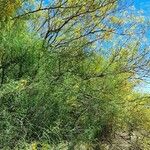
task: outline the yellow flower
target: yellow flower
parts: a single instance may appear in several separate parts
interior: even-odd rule
[[[21,86],[24,86],[22,87],[26,86],[28,81],[23,79],[21,80],[20,81]]]
[[[37,150],[37,146],[36,142],[35,142],[31,144],[31,150]]]

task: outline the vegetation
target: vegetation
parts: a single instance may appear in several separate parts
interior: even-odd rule
[[[148,23],[141,13],[136,11],[127,1],[115,0],[44,0],[1,0],[0,3],[0,108],[0,149],[8,150],[11,149],[26,149],[39,150],[60,149],[64,150],[83,149],[103,150],[107,149],[112,150],[126,149],[135,150],[148,150],[150,146],[150,108],[149,110],[150,96],[148,93],[143,93],[136,90],[142,83],[149,80],[150,72],[150,56],[149,43],[145,41],[147,31]]]

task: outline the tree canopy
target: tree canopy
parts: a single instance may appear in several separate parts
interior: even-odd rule
[[[150,102],[150,98],[149,94],[136,91],[136,87],[140,86],[140,84],[149,80],[150,72],[150,55],[149,44],[146,40],[147,29],[149,25],[146,19],[132,7],[132,3],[121,0],[39,0],[0,0],[0,89],[0,149],[56,149],[68,150],[79,149],[108,149],[112,150],[127,149],[139,149],[148,150],[150,142],[150,111],[149,106]]]

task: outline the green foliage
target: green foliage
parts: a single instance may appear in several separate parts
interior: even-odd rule
[[[55,28],[53,32],[43,26],[43,32],[36,31],[43,18],[47,20],[46,12],[41,13],[42,9],[42,3],[32,4],[32,5],[39,8],[34,12],[26,12],[24,2],[20,12],[25,12],[24,15],[14,9],[12,15],[16,12],[17,16],[14,20],[8,20],[2,23],[4,25],[0,30],[0,103],[0,149],[31,149],[36,150],[39,146],[43,149],[80,149],[82,147],[94,149],[104,149],[105,145],[116,147],[115,141],[121,133],[127,133],[132,142],[133,133],[143,140],[136,139],[130,148],[139,145],[139,148],[148,149],[150,126],[150,114],[148,106],[149,104],[149,95],[144,95],[137,93],[133,88],[140,84],[144,73],[149,73],[149,50],[142,45],[137,37],[135,32],[139,24],[136,24],[135,28],[130,30],[134,34],[129,36],[130,42],[124,43],[126,39],[125,35],[115,44],[114,26],[121,24],[124,28],[127,22],[121,21],[115,16],[110,15],[109,20],[106,16],[107,13],[117,9],[116,1],[112,4],[108,2],[99,8],[99,1],[86,0],[82,2],[69,0],[66,4],[59,7],[61,0],[54,5],[58,11],[57,18],[53,17],[52,28],[55,24]],[[102,41],[108,42],[110,39],[113,44],[109,43],[111,47],[110,50],[105,47],[103,49],[99,43],[94,45],[90,40],[96,37],[85,36],[81,36],[84,31],[90,27],[99,24],[95,28],[100,29],[105,26],[106,32],[104,29],[101,33],[93,36],[102,35]],[[73,14],[77,11],[78,3],[82,6],[79,12],[79,19],[78,15],[71,21],[66,23],[67,24],[64,28],[59,28],[64,22],[62,15],[66,17],[71,13],[66,9],[71,9]],[[97,17],[101,12],[105,13],[100,18],[107,18],[113,26],[112,30],[103,24],[98,22]],[[44,33],[49,35],[44,39],[39,35]],[[35,14],[25,20],[23,17],[30,14]],[[54,36],[54,31],[57,36],[52,38],[54,44],[50,39],[50,35]],[[77,24],[75,26],[71,26],[72,21]],[[35,25],[34,18],[39,19]],[[92,12],[90,15],[86,8]],[[29,2],[25,5],[31,6]],[[61,32],[56,32],[58,28]]]

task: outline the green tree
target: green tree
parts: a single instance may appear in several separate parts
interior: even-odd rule
[[[136,142],[146,149],[148,146],[148,134],[144,135],[142,134],[149,130],[149,120],[148,116],[149,112],[147,108],[149,101],[149,97],[136,92],[134,88],[142,82],[149,74],[149,67],[150,63],[149,58],[149,48],[143,43],[145,28],[143,17],[130,9],[123,10],[118,3],[122,1],[114,0],[99,1],[97,0],[74,1],[70,0],[63,1],[57,0],[45,3],[41,0],[32,2],[28,1],[22,2],[21,5],[12,2],[13,8],[8,15],[3,13],[1,18],[5,18],[1,24],[5,24],[0,29],[0,95],[0,127],[0,135],[0,149],[25,149],[24,144],[26,143],[31,144],[33,148],[45,145],[46,142],[51,146],[58,145],[65,142],[71,150],[80,145],[86,145],[90,146],[94,149],[102,149],[103,144],[107,144],[111,148],[117,137],[124,131],[131,137],[134,132],[138,132],[140,137],[144,137],[142,141]],[[9,10],[9,5],[4,8]]]

